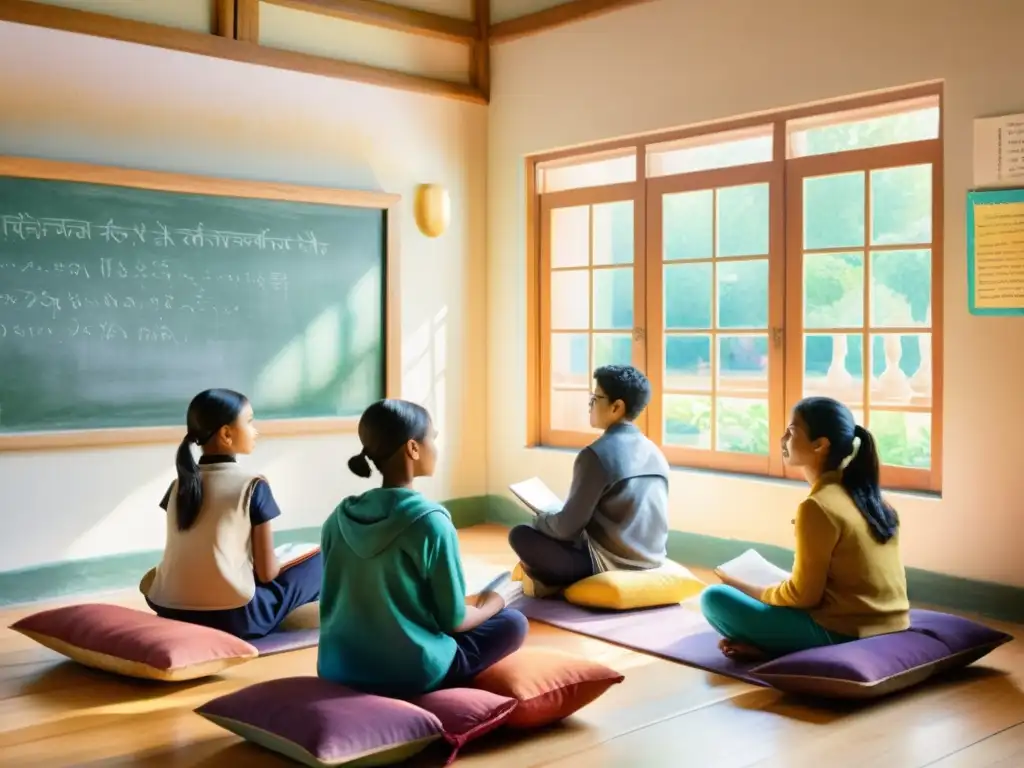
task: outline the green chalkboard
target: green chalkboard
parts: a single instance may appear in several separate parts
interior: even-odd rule
[[[188,401],[207,387],[229,387],[249,395],[259,419],[309,419],[355,415],[385,392],[386,209],[162,191],[134,187],[0,175],[0,434],[182,425]]]

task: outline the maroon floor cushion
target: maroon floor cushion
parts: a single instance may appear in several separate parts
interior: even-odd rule
[[[165,681],[184,681],[210,676],[257,657],[260,653],[254,646],[225,632],[158,617],[151,613],[111,604],[89,603],[41,611],[16,621],[10,628],[59,653],[84,665],[125,676]]]
[[[407,701],[362,693],[315,677],[290,677],[259,683],[208,702],[195,710],[199,715],[246,740],[310,766],[355,766],[388,765],[406,760],[437,740],[445,740],[451,747],[447,755],[450,764],[461,747],[500,725],[515,710],[517,700],[477,689],[463,688],[435,692]]]

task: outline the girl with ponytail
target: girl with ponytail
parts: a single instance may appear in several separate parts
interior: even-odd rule
[[[323,563],[319,553],[283,569],[274,551],[271,521],[281,514],[266,479],[237,465],[237,456],[252,453],[257,437],[252,406],[244,395],[229,389],[209,389],[200,393],[190,402],[186,416],[187,432],[176,452],[176,476],[160,504],[167,514],[167,538],[161,563],[144,579],[142,587],[151,608],[160,616],[216,628],[248,640],[259,638],[275,630],[286,615],[301,605],[318,600]],[[200,447],[202,455],[197,463],[192,447]]]
[[[795,560],[791,577],[780,583],[763,589],[718,573],[724,584],[705,589],[701,602],[704,615],[723,637],[720,647],[725,655],[739,659],[778,655],[909,628],[909,605],[905,572],[899,551],[899,516],[882,495],[879,480],[879,460],[875,440],[869,431],[857,423],[848,407],[831,398],[810,397],[797,403],[782,441],[782,456],[787,465],[801,469],[810,487],[810,494],[797,509],[795,520]]]
[[[467,596],[456,531],[447,511],[412,488],[416,479],[433,475],[437,456],[434,428],[427,410],[412,402],[390,399],[374,403],[362,414],[358,429],[361,451],[347,462],[350,470],[360,478],[370,478],[374,468],[381,474],[381,487],[344,499],[323,525],[321,542],[325,571],[320,606],[321,623],[317,672],[323,678],[379,695],[409,697],[440,688],[466,685],[476,675],[522,646],[529,623],[521,613],[506,607],[507,598],[496,590],[499,583],[511,590],[508,574],[492,583],[494,590]]]

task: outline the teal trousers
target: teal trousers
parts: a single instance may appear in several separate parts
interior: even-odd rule
[[[813,648],[849,642],[855,638],[828,631],[815,622],[807,611],[792,608],[771,606],[753,598],[733,587],[724,585],[713,585],[706,588],[701,595],[701,608],[706,619],[719,634],[732,641],[753,646],[770,655],[776,656]]]

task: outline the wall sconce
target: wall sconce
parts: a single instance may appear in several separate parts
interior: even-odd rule
[[[439,237],[447,230],[451,216],[451,205],[449,193],[443,186],[436,184],[424,184],[417,187],[414,208],[415,221],[419,229],[425,236],[433,238]]]

